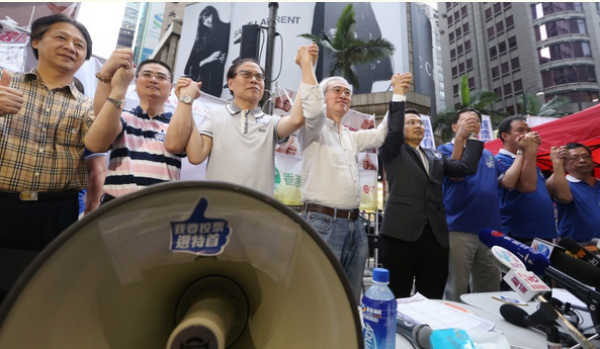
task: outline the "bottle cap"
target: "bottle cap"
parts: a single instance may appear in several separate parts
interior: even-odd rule
[[[374,268],[373,271],[373,281],[378,282],[382,282],[386,283],[389,282],[389,272],[387,269],[381,268]]]

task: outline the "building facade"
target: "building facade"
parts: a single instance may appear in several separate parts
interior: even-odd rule
[[[138,21],[141,2],[127,2],[125,7],[125,11],[121,27],[119,31],[119,35],[117,40],[117,44],[116,48],[132,48],[134,40],[136,30],[136,26]]]
[[[551,2],[545,3],[489,2],[482,3],[442,2],[437,5],[441,17],[440,28],[446,101],[446,105],[457,105],[459,101],[459,83],[461,75],[467,74],[470,89],[483,89],[495,91],[501,97],[494,107],[511,115],[519,113],[518,99],[525,92],[531,95],[543,90],[545,102],[557,96],[564,96],[571,99],[571,103],[560,109],[565,111],[576,112],[592,106],[598,101],[599,87],[595,66],[600,64],[599,34],[600,24],[600,4],[593,2]]]

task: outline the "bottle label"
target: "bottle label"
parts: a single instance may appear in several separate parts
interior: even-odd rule
[[[362,312],[364,326],[363,333],[365,349],[395,349],[395,337],[397,308],[397,303],[396,299],[383,301],[379,300],[374,300],[367,297],[363,297]]]

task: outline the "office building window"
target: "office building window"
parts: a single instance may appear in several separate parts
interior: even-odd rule
[[[475,82],[473,77],[472,77],[468,79],[468,85],[470,90],[474,89],[475,87]]]
[[[454,32],[450,32],[449,35],[449,41],[452,42],[454,41]]]
[[[508,106],[506,109],[508,115],[515,115],[515,107],[513,106]]]
[[[493,17],[492,13],[492,9],[490,8],[489,8],[485,10],[485,17],[486,21],[488,21],[492,19]]]
[[[516,58],[511,59],[511,66],[513,71],[520,69],[520,62],[518,57],[514,57]]]
[[[505,62],[501,64],[501,71],[502,75],[508,74],[509,72],[509,63],[507,62]]]
[[[531,6],[531,10],[533,19],[538,19],[551,14],[561,12],[570,11],[574,11],[583,12],[581,2],[546,2],[542,3],[536,3]]]
[[[457,54],[460,55],[463,53],[463,45],[458,45],[457,48]]]
[[[455,49],[451,49],[450,53],[451,59],[455,59],[456,55],[456,51]]]
[[[463,33],[466,34],[469,32],[469,23],[467,22],[468,23],[464,23],[462,27],[463,29]]]
[[[487,28],[487,34],[488,40],[489,40],[495,37],[495,33],[494,26]]]
[[[452,2],[446,2],[446,10],[450,10],[452,7]]]
[[[452,76],[455,77],[458,75],[458,69],[455,65],[453,68],[452,66]]]
[[[502,91],[501,87],[498,87],[494,89],[494,92],[500,97],[502,97]]]
[[[465,52],[469,52],[471,49],[471,47],[470,40],[466,40],[464,43],[464,46]]]
[[[512,88],[511,83],[509,83],[504,85],[504,95],[505,97],[511,94],[512,94]]]
[[[540,64],[544,64],[549,62],[563,60],[561,59],[582,58],[587,58],[591,57],[591,52],[589,43],[583,42],[568,42],[564,43],[560,43],[552,45],[539,49],[538,52]]]
[[[495,79],[499,77],[499,67],[497,66],[491,69],[492,74],[492,78]]]
[[[508,38],[508,43],[509,49],[512,49],[517,47],[517,41],[515,36]]]
[[[555,97],[560,96],[564,96],[570,98],[572,103],[579,102],[593,102],[596,98],[597,100],[599,95],[598,91],[574,91],[570,92],[553,94],[545,94],[545,101],[547,102]]]
[[[494,46],[489,49],[490,57],[491,58],[495,58],[497,55],[497,48]],[[451,50],[451,54],[452,56],[452,52]]]
[[[498,46],[499,50],[500,55],[501,54],[506,52],[507,47],[506,42],[500,42]]]
[[[493,6],[495,16],[496,15],[498,15],[501,11],[501,3],[495,3]]]
[[[551,22],[548,22],[534,28],[535,35],[538,42],[546,40],[549,38],[555,37],[563,35],[578,34],[587,34],[585,20],[581,19],[562,19]]]
[[[558,68],[542,72],[542,79],[544,87],[545,88],[571,83],[578,83],[597,82],[595,72],[595,68],[591,66],[571,66]]]
[[[459,91],[458,86],[459,85],[454,85],[453,88],[453,93],[455,96],[458,95],[458,89]]]
[[[514,89],[515,93],[520,92],[523,90],[522,85],[522,80],[520,79],[516,80],[515,80],[513,84],[514,85]]]
[[[496,32],[497,34],[501,34],[504,30],[504,24],[501,20],[501,22],[496,23]]]
[[[506,17],[505,21],[506,27],[507,29],[513,27],[514,25],[514,20],[512,15],[511,15],[507,17]]]
[[[503,8],[506,9],[511,7],[511,2],[503,2]]]
[[[467,70],[471,70],[473,67],[472,59],[470,58],[466,60],[466,64]]]
[[[463,74],[465,71],[465,64],[463,63],[459,63],[458,67],[459,73],[459,74]]]
[[[457,39],[461,37],[462,35],[462,29],[459,27],[457,27],[455,31],[455,35]]]
[[[460,18],[460,14],[458,10],[454,12],[454,19],[457,20]]]
[[[462,16],[466,16],[467,14],[467,6],[465,5],[461,7],[461,14]]]

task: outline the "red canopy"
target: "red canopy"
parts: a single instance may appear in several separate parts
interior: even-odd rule
[[[552,166],[549,156],[550,146],[561,146],[573,142],[581,143],[586,145],[591,148],[595,166],[595,176],[600,178],[600,104],[569,116],[558,119],[532,128],[533,131],[537,131],[540,135],[542,139],[542,143],[538,149],[537,162],[538,166],[544,171],[552,171]],[[497,154],[502,147],[502,142],[498,139],[485,143],[485,148],[492,152],[493,154]]]

